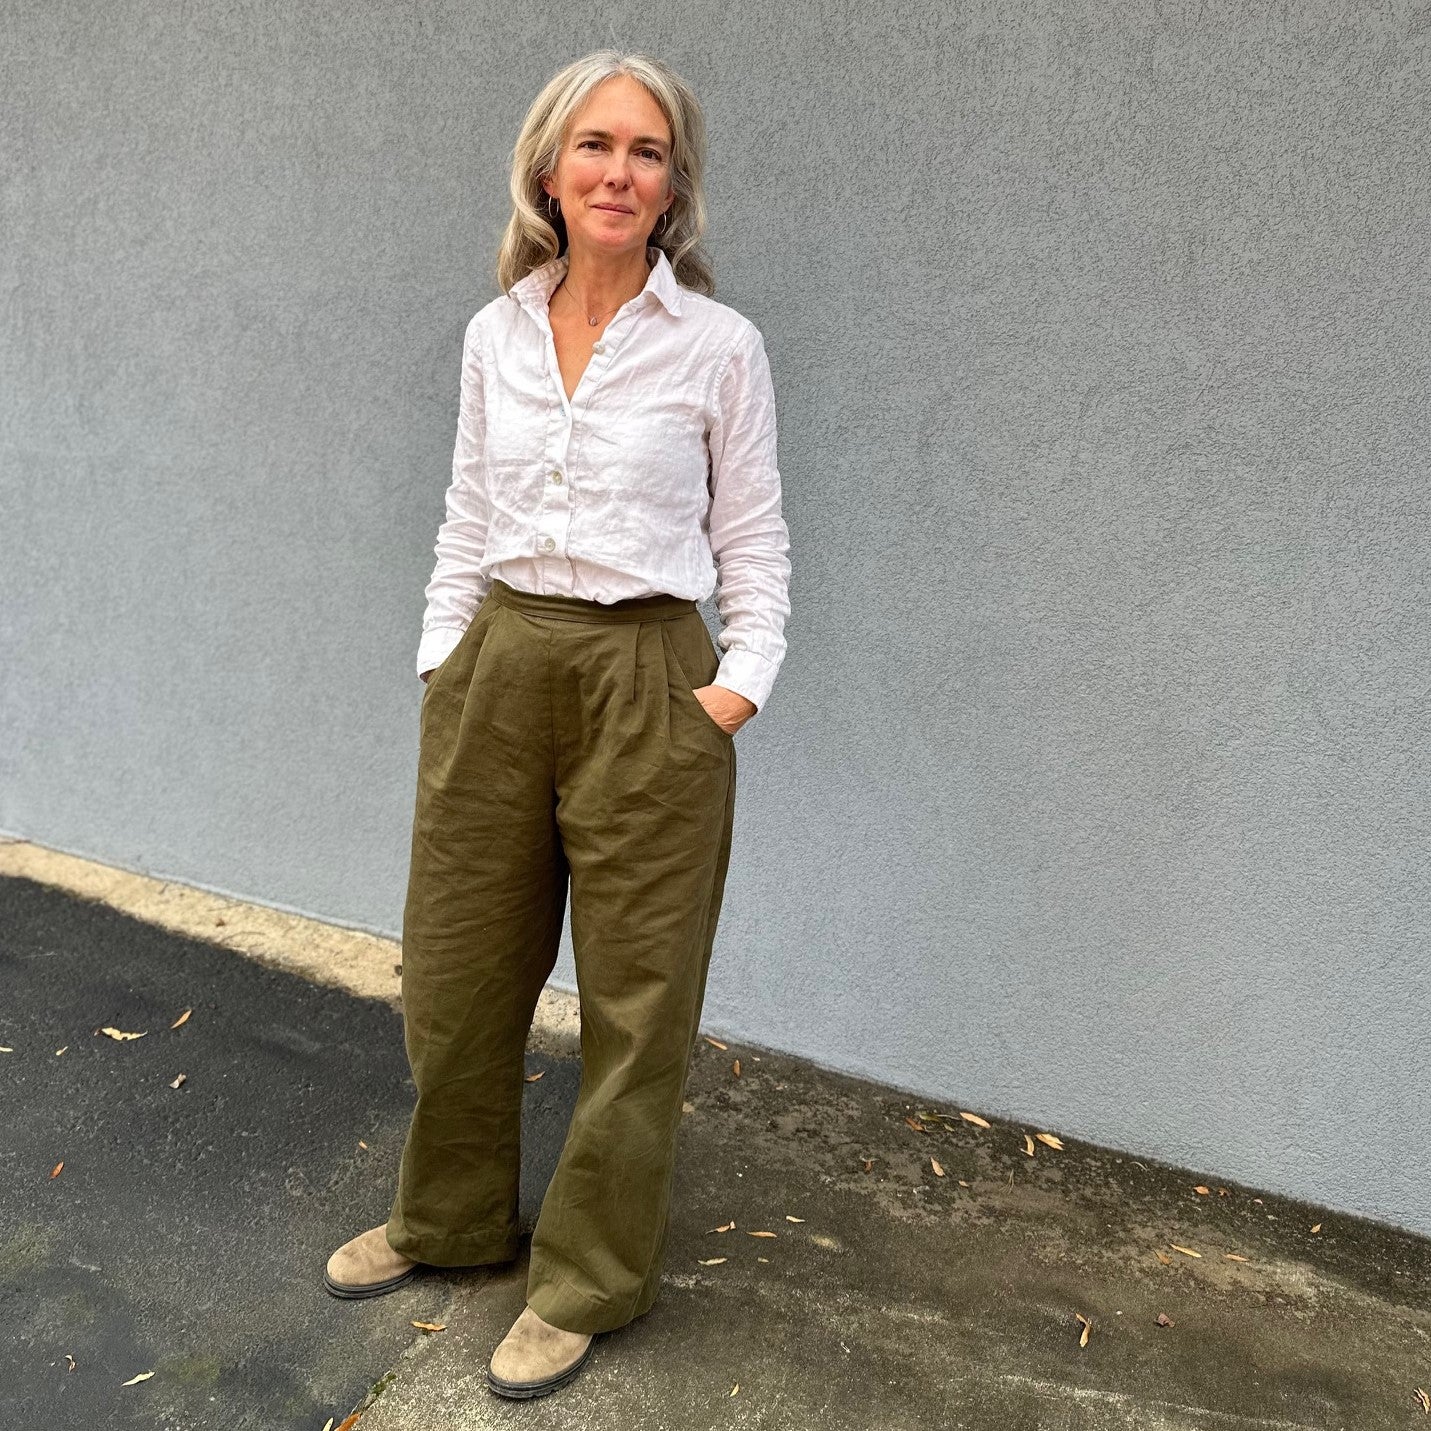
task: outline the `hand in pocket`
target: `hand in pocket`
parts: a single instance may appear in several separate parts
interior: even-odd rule
[[[693,688],[693,693],[701,703],[712,720],[728,734],[734,735],[749,718],[757,713],[758,707],[745,697],[722,686],[712,684]]]

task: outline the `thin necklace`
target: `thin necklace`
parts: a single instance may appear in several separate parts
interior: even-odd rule
[[[605,318],[621,308],[621,303],[617,303],[617,308],[608,308],[606,313],[598,313],[594,318],[587,312],[587,321],[593,328]],[[567,280],[561,279],[561,289],[582,312],[585,312],[585,306],[579,301],[574,293],[568,292],[567,285]],[[623,298],[621,302],[625,302]]]
[[[594,316],[587,315],[588,324],[593,327],[597,326],[601,318],[617,311],[627,300],[623,301],[605,313]],[[575,296],[566,287],[565,274],[559,286],[563,292],[571,296],[574,303],[584,312],[584,307]]]

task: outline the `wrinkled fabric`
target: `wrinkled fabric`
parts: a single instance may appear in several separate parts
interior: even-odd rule
[[[665,253],[652,245],[648,283],[609,320],[569,401],[564,390],[548,313],[549,298],[568,268],[566,254],[533,271],[474,315],[465,331],[457,437],[417,657],[419,675],[439,665],[457,643],[495,577],[527,593],[567,595],[602,603],[662,593],[702,602],[714,592],[723,627],[716,639],[721,653],[714,681],[764,707],[784,657],[790,566],[776,454],[776,413],[770,369],[760,330],[736,310],[680,285]]]
[[[417,801],[402,936],[401,980],[406,1048],[418,1097],[403,1151],[387,1236],[394,1250],[421,1263],[455,1266],[507,1261],[517,1257],[524,1052],[537,1000],[557,958],[568,892],[581,1018],[581,1084],[561,1154],[532,1233],[526,1301],[546,1322],[574,1332],[611,1331],[652,1307],[668,1242],[676,1140],[730,857],[736,785],[736,740],[708,715],[693,689],[710,682],[719,659],[700,612],[690,600],[660,596],[602,606],[568,597],[520,592],[498,579],[422,697]]]

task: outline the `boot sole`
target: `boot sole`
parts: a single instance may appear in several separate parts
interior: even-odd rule
[[[589,1359],[598,1338],[594,1337],[578,1360],[565,1370],[545,1379],[529,1382],[511,1382],[498,1377],[491,1371],[490,1363],[486,1371],[486,1378],[489,1388],[498,1395],[512,1399],[529,1399],[545,1395],[558,1389],[573,1380]]]
[[[332,1280],[325,1269],[323,1276],[323,1282],[326,1290],[335,1297],[347,1299],[358,1299],[383,1295],[394,1290],[416,1277],[420,1263],[391,1278],[381,1282],[366,1284],[345,1284]]]

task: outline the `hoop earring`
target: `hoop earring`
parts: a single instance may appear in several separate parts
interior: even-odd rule
[[[660,234],[664,234],[666,230],[668,222],[667,217],[667,211],[663,211],[660,217],[659,226],[655,229],[655,233]]]
[[[556,200],[557,208],[553,210],[553,195],[547,194],[545,200],[545,206],[549,218],[554,220],[559,214],[559,200]]]

